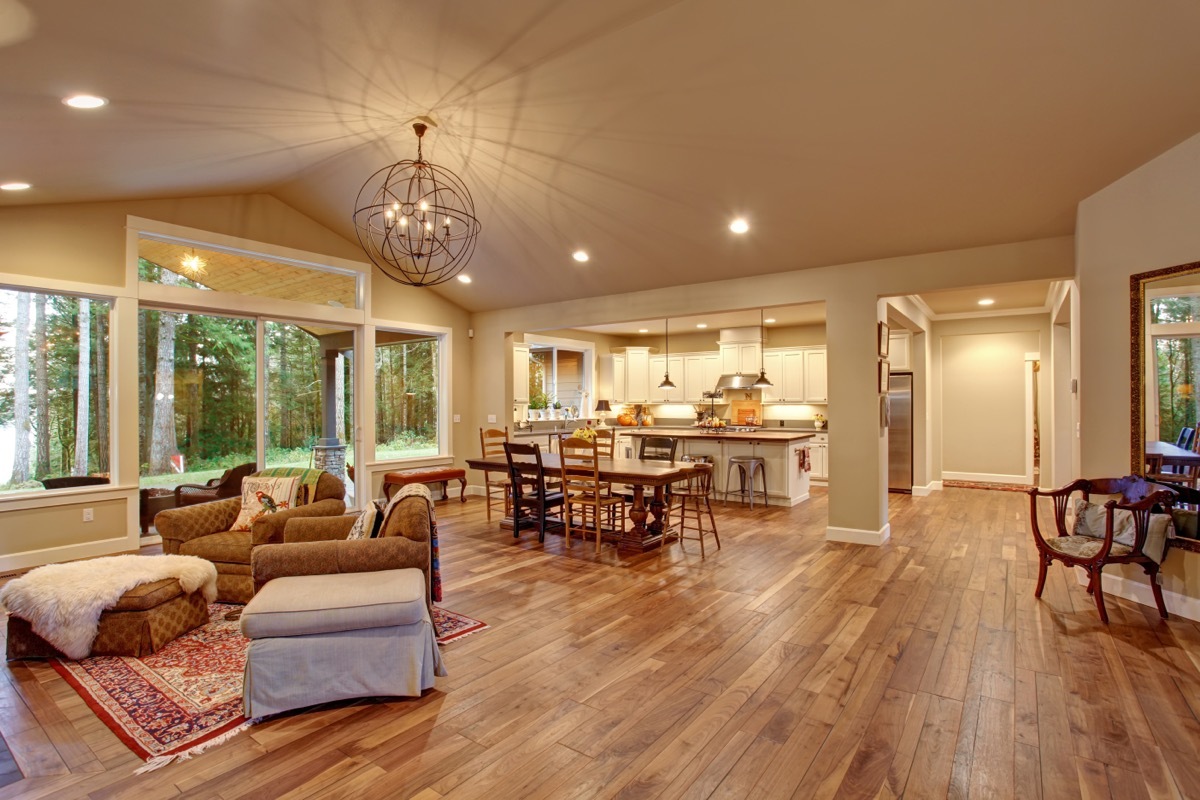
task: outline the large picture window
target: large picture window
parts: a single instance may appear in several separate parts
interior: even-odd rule
[[[107,301],[68,295],[0,289],[0,492],[7,492],[107,482],[110,469],[109,426],[109,328],[111,304]]]
[[[377,330],[375,352],[376,388],[376,460],[383,460],[420,457],[440,454],[439,415],[440,340],[436,337],[392,331]]]

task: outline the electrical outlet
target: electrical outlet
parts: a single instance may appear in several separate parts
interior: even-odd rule
[[[82,512],[82,521],[86,523],[94,520],[93,508],[85,508]]]
[[[493,424],[497,423],[497,416],[494,414],[488,414],[487,417],[487,422]]]

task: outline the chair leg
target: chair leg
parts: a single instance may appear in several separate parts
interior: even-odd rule
[[[1035,598],[1041,598],[1047,576],[1048,566],[1051,561],[1043,556],[1039,555],[1039,571],[1037,584],[1035,590]]]
[[[1109,624],[1109,619],[1105,607],[1103,596],[1101,577],[1101,569],[1098,567],[1093,570],[1093,578],[1090,582],[1097,607],[1101,619],[1104,624]]]
[[[708,516],[710,520],[711,527],[715,542],[717,546],[718,550],[720,550],[721,546],[714,515],[713,515],[711,507],[706,496],[704,501]]]
[[[1158,565],[1144,564],[1143,566],[1144,570],[1149,577],[1151,588],[1161,619],[1165,620],[1169,618],[1165,605],[1160,584],[1158,582]]]

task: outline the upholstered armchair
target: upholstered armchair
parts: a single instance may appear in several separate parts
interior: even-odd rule
[[[345,513],[345,488],[341,480],[329,473],[322,473],[317,481],[312,502],[257,518],[249,531],[230,531],[241,509],[241,498],[237,497],[162,511],[156,515],[154,524],[161,536],[164,553],[194,555],[215,563],[218,574],[218,601],[246,604],[253,596],[254,586],[251,574],[251,553],[257,547],[268,544],[278,544],[284,542],[284,529],[289,520],[304,517],[336,517]]]
[[[385,520],[376,539],[346,540],[356,516],[291,518],[284,527],[283,544],[253,551],[252,572],[255,591],[272,578],[293,576],[376,571],[411,568],[421,569],[425,579],[426,601],[432,611],[431,528],[427,501],[418,495],[399,500]]]
[[[181,484],[175,487],[175,506],[179,507],[240,496],[242,480],[255,472],[257,465],[251,462],[226,470],[222,475],[203,484]]]

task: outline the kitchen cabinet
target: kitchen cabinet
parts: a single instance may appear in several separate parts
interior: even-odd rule
[[[828,481],[828,434],[817,434],[808,443],[812,467],[810,477],[815,480]]]
[[[827,350],[823,348],[811,348],[803,351],[804,388],[803,397],[805,403],[828,403],[827,362]]]
[[[627,395],[626,380],[626,359],[624,354],[614,354],[612,357],[613,371],[613,386],[611,402],[618,403],[625,403]]]
[[[685,380],[685,360],[683,356],[659,356],[650,356],[648,363],[649,368],[650,401],[656,403],[683,403],[685,391],[683,387]],[[672,382],[676,384],[676,389],[662,389],[658,387],[666,373],[670,374]]]
[[[762,368],[765,372],[767,377],[772,383],[772,387],[764,387],[761,391],[761,399],[763,403],[782,402],[786,399],[785,390],[782,382],[784,373],[783,358],[784,353],[780,351],[765,351],[762,357],[763,361]]]
[[[703,393],[714,389],[721,374],[721,359],[719,353],[682,354],[683,370],[683,382],[676,376],[674,367],[672,367],[672,380],[683,387],[682,402],[699,403],[704,401]]]
[[[649,348],[627,348],[625,354],[626,375],[624,403],[648,403],[650,399],[649,364]]]
[[[513,398],[514,404],[528,404],[529,400],[529,347],[525,345],[513,345]]]
[[[721,343],[719,346],[722,374],[740,373],[745,374],[758,374],[761,364],[761,345],[757,343],[743,343]]]
[[[912,369],[911,346],[911,333],[906,331],[902,332],[889,334],[889,356],[890,368],[892,372],[901,371],[908,371]]]

